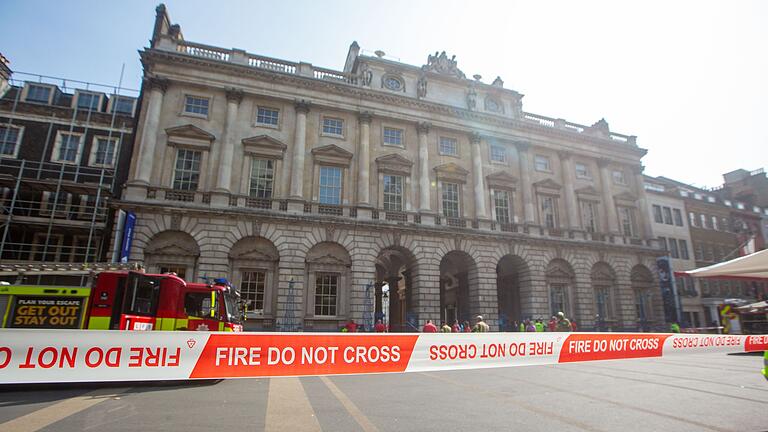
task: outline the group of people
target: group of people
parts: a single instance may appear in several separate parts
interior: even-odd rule
[[[473,327],[468,320],[461,323],[457,320],[454,320],[452,326],[445,322],[441,322],[439,327],[434,324],[431,320],[427,320],[422,329],[422,333],[454,333],[487,332],[491,331],[489,325],[485,323],[482,316],[478,315],[475,319],[476,323]]]
[[[557,315],[552,316],[550,320],[545,324],[541,318],[534,319],[532,318],[526,319],[522,322],[514,321],[512,325],[512,330],[522,332],[542,332],[546,331],[553,332],[573,332],[577,331],[577,326],[576,322],[567,318],[563,312],[558,312]]]

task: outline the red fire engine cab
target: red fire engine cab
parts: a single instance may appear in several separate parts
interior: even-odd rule
[[[241,314],[239,306],[239,296],[226,280],[218,279],[212,284],[187,282],[172,274],[148,274],[132,271],[123,271],[111,272],[100,272],[91,290],[88,313],[86,320],[88,329],[103,329],[138,330],[143,331],[156,330],[230,331],[237,332],[242,331]]]

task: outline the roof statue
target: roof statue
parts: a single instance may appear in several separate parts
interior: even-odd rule
[[[447,55],[445,51],[439,53],[437,52],[433,55],[429,55],[428,58],[427,64],[422,66],[422,70],[430,72],[434,72],[440,74],[452,76],[459,78],[466,78],[465,74],[460,70],[458,69],[454,54],[450,59]]]

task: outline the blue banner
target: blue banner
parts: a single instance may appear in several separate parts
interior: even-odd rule
[[[127,263],[130,257],[130,253],[134,231],[135,224],[136,220],[136,215],[132,212],[128,212],[126,215],[123,232],[120,255],[120,263]]]
[[[658,270],[659,280],[663,303],[666,322],[675,322],[679,323],[681,318],[679,312],[677,295],[671,261],[669,256],[657,257],[656,263]]]

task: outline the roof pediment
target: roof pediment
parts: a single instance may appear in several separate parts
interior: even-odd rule
[[[244,151],[247,153],[259,156],[282,159],[287,146],[280,141],[270,136],[263,134],[243,139],[242,142]]]
[[[318,162],[326,163],[335,165],[348,166],[353,157],[352,153],[336,145],[333,144],[315,148],[310,151]]]
[[[165,129],[166,134],[170,137],[179,137],[193,139],[198,140],[202,140],[213,141],[216,137],[212,134],[198,127],[191,124],[186,125],[178,126]]]
[[[541,188],[556,190],[561,190],[562,186],[551,178],[549,178],[533,183],[534,187]]]

